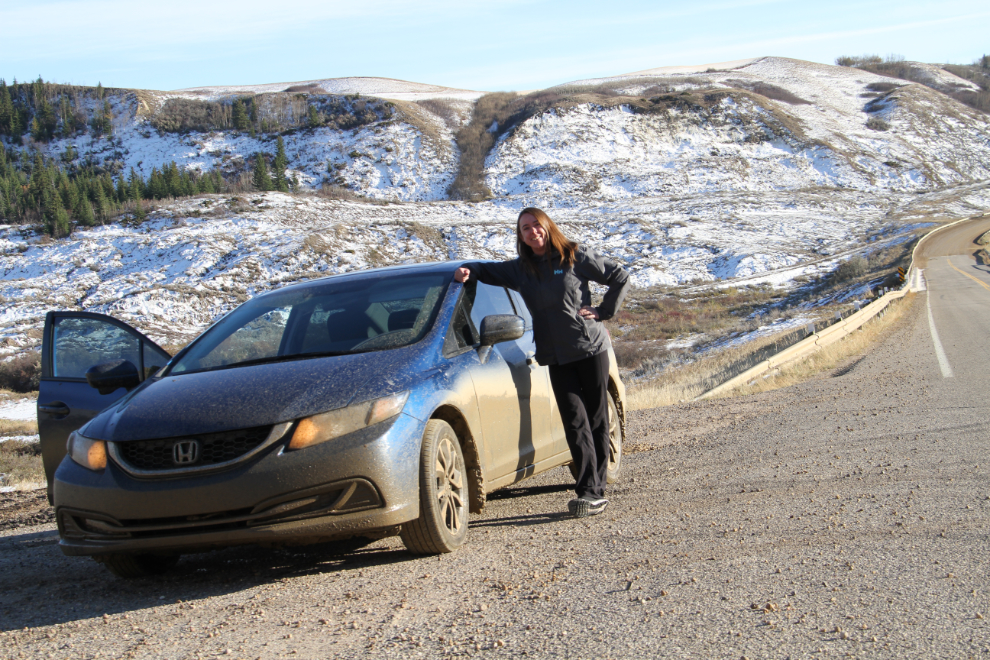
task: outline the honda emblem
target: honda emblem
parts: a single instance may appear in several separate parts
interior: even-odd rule
[[[199,458],[199,440],[186,440],[177,442],[173,445],[172,456],[174,464],[179,465],[190,465],[196,463]]]

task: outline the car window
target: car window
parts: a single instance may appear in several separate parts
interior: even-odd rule
[[[83,318],[59,318],[53,328],[53,378],[84,378],[87,370],[94,365],[118,359],[127,359],[137,367],[141,364],[140,359],[141,341],[137,336],[121,327],[103,320]]]
[[[532,329],[532,317],[522,297],[518,292],[509,290],[509,293],[515,309],[515,314],[523,318],[524,320],[525,328],[528,330]]]
[[[324,355],[392,349],[420,340],[432,325],[450,278],[447,274],[410,275],[392,271],[376,277],[332,278],[263,295],[239,307],[199,338],[171,368],[172,374],[233,366],[241,364]]]
[[[506,289],[481,283],[477,283],[471,310],[471,318],[475,328],[480,329],[482,319],[486,316],[493,314],[517,314],[508,296]]]
[[[149,377],[160,369],[164,367],[171,358],[166,352],[147,342],[143,342],[143,361],[145,374],[145,378]]]
[[[198,361],[199,369],[208,369],[248,360],[253,360],[276,356],[282,341],[282,337],[291,312],[291,307],[284,306],[271,309],[262,308],[257,316],[238,328],[221,341],[216,347]]]

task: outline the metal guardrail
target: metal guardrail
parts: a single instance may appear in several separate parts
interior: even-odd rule
[[[902,297],[911,291],[920,290],[920,272],[915,265],[917,250],[924,241],[937,232],[960,223],[986,216],[987,214],[969,217],[935,228],[920,239],[912,251],[911,264],[905,276],[905,283],[900,289],[887,292],[876,300],[819,331],[810,332],[804,331],[805,336],[780,350],[776,350],[784,341],[776,342],[768,347],[777,351],[767,357],[763,349],[726,368],[723,373],[731,373],[734,368],[749,362],[755,362],[752,366],[730,377],[724,382],[699,396],[695,400],[710,398],[739,386],[764,373],[785,363],[807,356],[821,348],[837,341],[849,334],[883,311],[892,301]],[[782,339],[789,339],[798,333],[793,333]]]

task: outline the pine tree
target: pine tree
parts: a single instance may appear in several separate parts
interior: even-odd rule
[[[263,153],[257,153],[256,162],[252,182],[256,189],[263,192],[272,190],[273,185]]]
[[[248,126],[248,115],[241,99],[236,99],[233,104],[233,117],[232,119],[235,129],[240,130],[245,130]]]
[[[115,198],[118,203],[122,204],[128,200],[129,194],[125,179],[122,175],[118,177],[116,184]]]
[[[137,222],[143,222],[147,216],[140,199],[137,199],[135,203],[134,217]]]
[[[76,209],[74,213],[77,223],[83,226],[93,226],[96,224],[96,220],[92,204],[86,196],[80,196],[80,198]]]
[[[207,174],[201,177],[200,177],[197,183],[197,192],[205,194],[212,194],[216,192],[213,185],[213,177]]]
[[[129,176],[128,195],[128,200],[136,200],[141,199],[144,195],[144,181],[132,166]]]
[[[95,216],[99,223],[102,225],[109,216],[110,210],[109,203],[102,185],[98,180],[94,180],[92,185],[91,192]]]
[[[224,193],[227,189],[226,182],[222,174],[218,168],[213,171],[213,187],[216,193]]]
[[[148,180],[146,194],[145,196],[150,199],[161,199],[167,196],[167,187],[164,178],[157,168],[153,167]]]
[[[13,137],[11,122],[14,115],[14,110],[9,91],[4,80],[0,77],[0,135],[4,134]]]
[[[277,149],[273,164],[274,176],[274,189],[283,192],[288,192],[289,185],[285,175],[288,162],[283,139],[280,135],[277,139]]]

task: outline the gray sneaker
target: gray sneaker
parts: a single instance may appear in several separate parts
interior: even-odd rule
[[[585,495],[579,498],[573,499],[568,503],[569,512],[575,517],[580,518],[596,515],[604,511],[610,501],[603,498],[596,498],[590,495]]]

